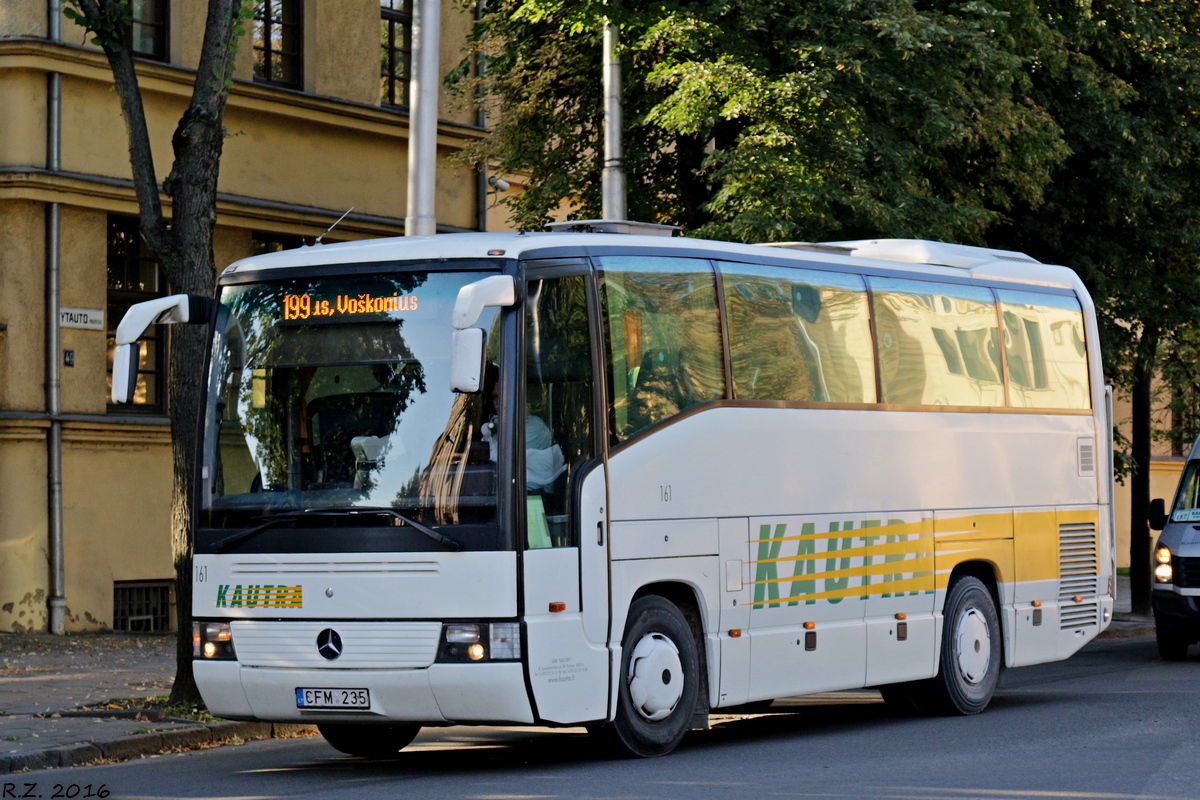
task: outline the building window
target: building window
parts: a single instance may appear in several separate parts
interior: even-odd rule
[[[252,235],[251,250],[252,256],[298,248],[305,244],[303,237],[298,235],[282,234],[255,231]]]
[[[254,21],[254,74],[257,81],[293,87],[301,86],[301,0],[261,0],[255,4]]]
[[[168,57],[167,39],[168,29],[167,0],[132,0],[130,12],[131,20],[129,34],[131,49],[135,55],[160,61],[166,61]]]
[[[140,235],[138,218],[110,215],[108,223],[107,262],[107,302],[106,321],[108,340],[108,390],[111,397],[112,369],[116,328],[126,312],[133,304],[166,295],[166,285],[157,260]],[[159,326],[152,326],[142,339],[137,380],[133,404],[147,411],[161,411],[163,407],[163,391],[165,368],[165,345]]]
[[[123,581],[114,583],[113,631],[149,633],[165,633],[174,629],[173,596],[173,583],[168,580],[156,581]]]
[[[412,0],[381,0],[381,101],[383,105],[409,106],[409,82],[411,75],[412,41]]]

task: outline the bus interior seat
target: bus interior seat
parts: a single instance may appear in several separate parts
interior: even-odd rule
[[[369,436],[382,437],[391,435],[395,427],[398,398],[394,393],[382,391],[328,395],[318,398],[308,403],[309,429],[314,439],[314,455],[317,470],[323,483],[352,484],[356,471],[356,459],[352,447],[354,437]]]

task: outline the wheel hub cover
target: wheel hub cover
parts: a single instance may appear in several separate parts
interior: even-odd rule
[[[988,670],[991,652],[990,639],[990,631],[985,618],[978,609],[970,608],[959,619],[957,627],[957,651],[960,674],[968,683],[975,685],[984,679]]]
[[[675,708],[683,693],[683,672],[678,650],[670,639],[659,633],[645,634],[637,644],[630,659],[629,676],[629,689],[633,705],[641,716],[650,721],[656,721],[666,718]]]

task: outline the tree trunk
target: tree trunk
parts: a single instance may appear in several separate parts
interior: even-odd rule
[[[171,357],[169,367],[169,383],[173,460],[173,495],[171,513],[172,548],[175,570],[177,637],[177,657],[176,674],[170,695],[171,704],[198,704],[201,700],[193,672],[192,609],[192,535],[195,514],[196,456],[200,449],[200,418],[203,394],[205,353],[207,327],[180,324],[171,331]]]
[[[1146,514],[1150,501],[1150,475],[1152,424],[1152,392],[1153,366],[1158,344],[1157,330],[1144,330],[1137,352],[1137,361],[1134,367],[1131,397],[1132,403],[1132,456],[1135,468],[1131,479],[1130,516],[1130,574],[1132,609],[1133,614],[1149,616],[1151,612],[1151,536]]]

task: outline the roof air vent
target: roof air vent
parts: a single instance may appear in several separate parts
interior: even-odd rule
[[[608,233],[665,236],[670,238],[678,226],[621,220],[575,220],[563,222],[548,223],[545,227],[554,232]]]

